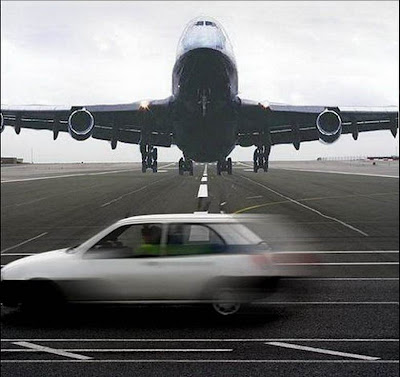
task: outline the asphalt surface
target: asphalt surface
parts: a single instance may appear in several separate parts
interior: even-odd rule
[[[399,376],[399,370],[399,190],[398,165],[378,164],[366,169],[355,164],[341,168],[317,164],[273,165],[269,172],[254,174],[246,163],[236,163],[233,176],[217,176],[214,165],[208,166],[207,191],[203,198],[198,197],[205,166],[196,164],[194,176],[178,176],[176,164],[161,163],[159,174],[142,174],[138,164],[99,164],[8,166],[1,169],[1,264],[4,265],[25,255],[78,244],[112,223],[126,216],[156,213],[192,213],[196,211],[266,214],[265,223],[256,229],[274,250],[315,253],[318,263],[309,267],[312,277],[282,280],[282,289],[268,299],[247,308],[235,318],[218,318],[207,308],[175,306],[111,307],[72,307],[51,317],[25,314],[17,310],[1,308],[1,371],[4,376],[256,376]]]

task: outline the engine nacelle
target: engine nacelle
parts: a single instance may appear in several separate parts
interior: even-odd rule
[[[2,113],[0,113],[1,119],[1,127],[0,131],[1,133],[3,132],[5,128],[4,121],[4,117]]]
[[[95,125],[95,121],[93,116],[88,110],[84,109],[79,109],[72,112],[68,119],[68,130],[70,134],[74,139],[79,140],[85,140],[89,138],[92,134]]]
[[[318,131],[320,140],[326,143],[332,143],[336,141],[340,137],[342,130],[342,122],[341,118],[338,113],[332,110],[326,110],[321,113],[317,116],[316,124]]]

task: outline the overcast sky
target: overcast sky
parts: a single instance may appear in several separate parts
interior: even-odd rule
[[[240,97],[249,99],[296,104],[385,106],[399,104],[399,2],[371,2],[268,2],[180,2],[115,2],[72,2],[7,2],[1,1],[1,103],[6,104],[21,104],[80,105],[102,103],[126,103],[144,99],[166,98],[171,94],[171,76],[178,40],[186,24],[197,15],[209,15],[221,22],[231,39],[238,64]],[[21,157],[30,162],[32,154],[35,162],[113,161],[140,161],[138,146],[119,143],[117,150],[112,151],[109,143],[92,139],[82,142],[75,141],[67,134],[62,134],[55,143],[50,131],[23,130],[19,136],[9,127],[1,135],[1,155]],[[398,154],[398,140],[387,131],[361,134],[357,143],[348,135],[342,136],[339,141],[329,146],[317,142],[303,143],[299,152],[291,146],[275,146],[271,153],[271,160],[314,159],[321,156],[387,155]],[[178,160],[182,153],[175,148],[159,148],[159,159],[166,161]],[[251,160],[254,148],[236,148],[232,155],[234,159]]]

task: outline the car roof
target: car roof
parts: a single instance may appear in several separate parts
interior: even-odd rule
[[[121,225],[125,225],[137,223],[165,223],[180,222],[203,223],[235,223],[239,220],[233,215],[227,214],[219,214],[197,213],[193,213],[189,214],[164,214],[142,215],[125,218],[118,221],[117,224]]]

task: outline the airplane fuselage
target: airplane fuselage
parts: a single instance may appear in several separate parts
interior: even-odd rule
[[[236,109],[238,102],[238,77],[236,65],[232,50],[226,35],[219,25],[212,21],[194,20],[186,29],[181,39],[178,49],[178,55],[173,70],[172,85],[173,99],[173,109],[174,141],[183,152],[186,159],[190,159],[199,162],[210,162],[225,159],[236,145]]]

